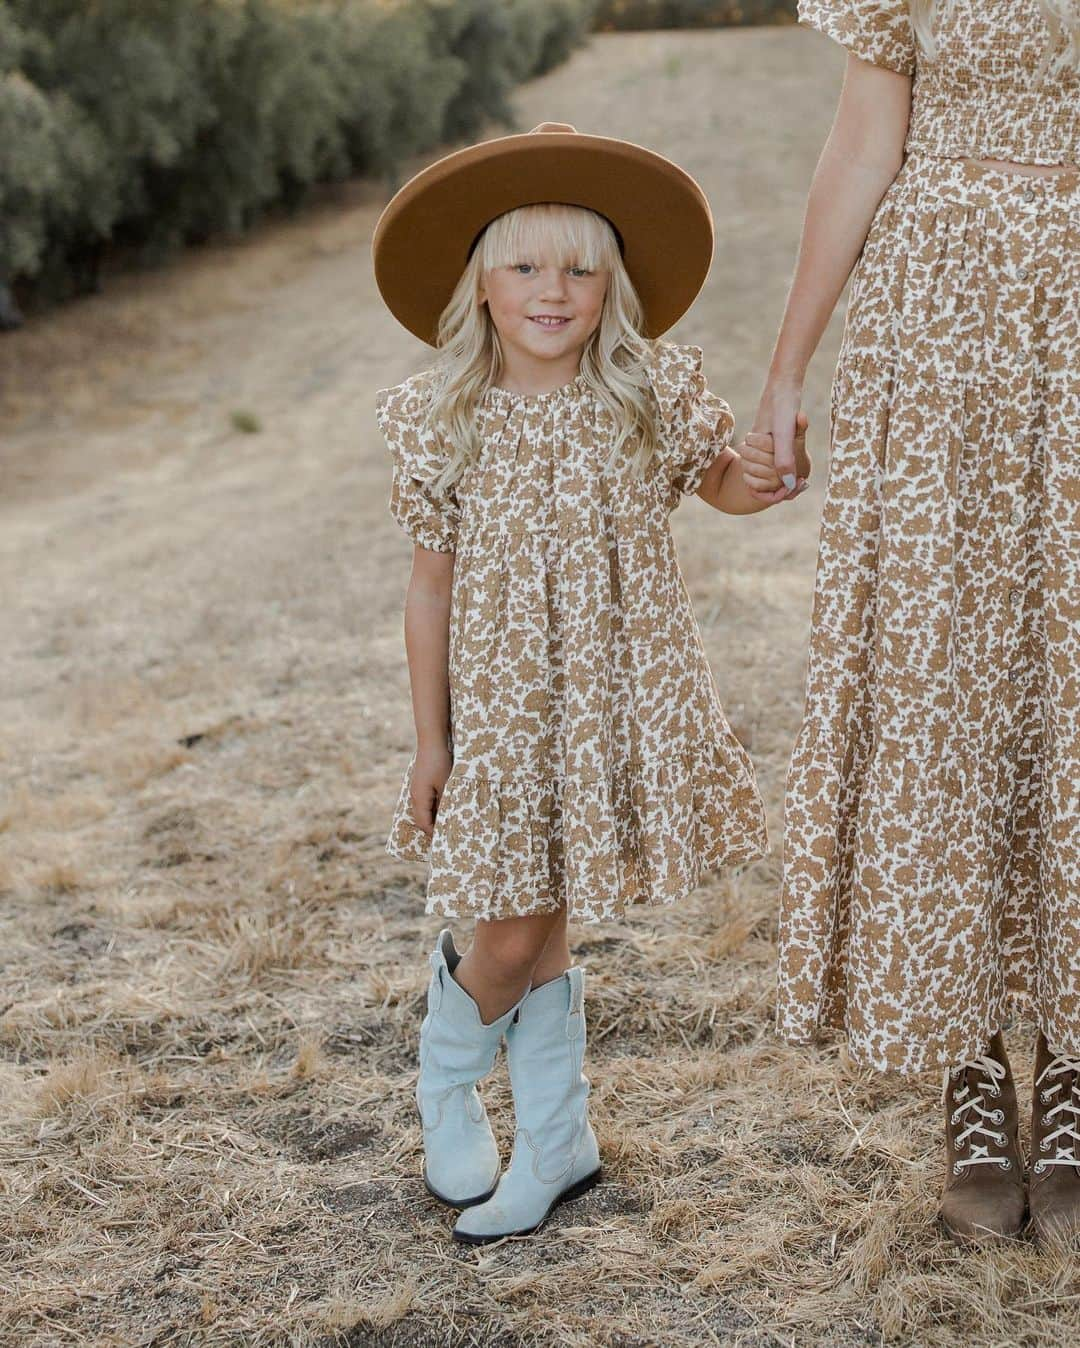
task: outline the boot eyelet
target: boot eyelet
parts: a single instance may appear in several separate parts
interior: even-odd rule
[[[1043,1090],[1045,1091],[1040,1092],[1040,1102],[1045,1105],[1051,1104],[1052,1096],[1051,1092]]]
[[[959,1176],[962,1172],[963,1167],[961,1166],[959,1162],[954,1162],[952,1168],[952,1172],[954,1176]]]
[[[1048,1152],[1050,1148],[1050,1143],[1049,1138],[1043,1138],[1038,1145],[1041,1152]]]
[[[956,1126],[960,1121],[960,1111],[955,1111],[951,1116],[950,1120],[951,1126]]]
[[[999,1146],[1003,1147],[1007,1145],[1008,1139],[1004,1133],[999,1133],[995,1136]]]
[[[1036,1174],[1042,1174],[1046,1168],[1046,1162],[1040,1160],[1035,1163],[1034,1170]]]
[[[1003,1158],[999,1163],[1000,1168],[1004,1171],[1009,1171],[1012,1167],[1012,1163],[1010,1158]]]
[[[996,1109],[991,1114],[991,1120],[998,1125],[1004,1122],[1004,1111],[1000,1109]]]
[[[999,1098],[1001,1095],[1001,1087],[993,1086],[989,1088],[988,1093],[992,1098]]]

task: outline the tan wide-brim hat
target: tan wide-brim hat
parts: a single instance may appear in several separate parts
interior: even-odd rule
[[[448,155],[417,174],[389,201],[376,226],[372,246],[376,282],[387,307],[404,326],[427,343],[434,344],[439,316],[449,301],[479,234],[496,217],[519,206],[554,202],[585,207],[605,217],[614,226],[621,243],[625,266],[643,304],[647,337],[660,336],[685,313],[701,289],[711,265],[714,237],[711,211],[703,191],[690,175],[662,155],[627,141],[583,134],[566,124],[544,123],[528,133],[496,138]]]

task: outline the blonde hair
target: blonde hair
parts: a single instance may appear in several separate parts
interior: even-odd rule
[[[1049,33],[1038,75],[1040,81],[1048,75],[1069,67],[1080,70],[1080,3],[1076,0],[1039,0]],[[935,51],[934,28],[936,19],[950,8],[956,0],[909,0],[913,27],[923,50],[932,55]]]
[[[478,294],[484,276],[494,268],[542,259],[609,274],[600,320],[584,348],[578,374],[612,416],[617,430],[611,458],[628,442],[637,441],[632,470],[641,473],[657,447],[656,411],[646,370],[654,352],[654,343],[642,335],[643,307],[624,265],[615,231],[605,218],[585,208],[548,202],[517,208],[490,221],[478,240],[438,324],[437,343],[440,353],[428,418],[450,448],[450,458],[436,485],[451,484],[479,452],[475,409],[488,389],[498,382],[504,366],[498,332]]]

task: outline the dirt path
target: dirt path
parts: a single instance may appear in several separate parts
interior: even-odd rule
[[[373,392],[418,367],[424,352],[379,309],[366,254],[382,194],[361,184],[300,220],[185,258],[167,271],[131,278],[0,343],[2,575],[0,889],[0,1074],[4,1263],[0,1342],[145,1344],[321,1342],[336,1327],[355,1345],[799,1343],[1075,1343],[1080,1332],[1076,1271],[1021,1248],[962,1258],[930,1226],[937,1175],[934,1097],[854,1073],[835,1049],[799,1054],[770,1038],[782,775],[798,719],[824,462],[825,392],[838,324],[818,357],[809,402],[819,466],[813,490],[796,505],[741,523],[689,502],[676,516],[681,557],[727,709],[751,747],[769,808],[774,854],[739,873],[715,875],[681,908],[579,933],[578,950],[590,973],[593,1100],[609,1182],[554,1221],[546,1238],[474,1255],[449,1246],[447,1220],[416,1180],[419,1137],[409,1101],[424,963],[437,924],[423,917],[421,875],[386,858],[381,839],[411,737],[400,626],[409,548],[387,515],[388,464],[372,418]],[[794,257],[804,192],[832,110],[839,55],[801,31],[749,31],[605,37],[518,96],[520,126],[552,118],[655,145],[699,175],[716,208],[720,247],[708,289],[674,336],[703,344],[712,384],[750,417]],[[508,1093],[500,1072],[486,1095],[508,1141]]]

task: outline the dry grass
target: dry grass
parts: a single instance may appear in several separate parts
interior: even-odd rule
[[[753,752],[769,807],[774,854],[741,872],[712,876],[687,905],[575,934],[589,976],[594,1113],[608,1179],[560,1213],[542,1237],[475,1252],[448,1243],[449,1216],[424,1194],[411,1092],[427,955],[438,925],[422,916],[421,876],[386,859],[381,839],[411,736],[399,620],[408,549],[385,513],[386,468],[372,420],[372,391],[417,366],[419,350],[379,312],[364,252],[377,206],[365,195],[153,276],[131,278],[0,343],[4,398],[2,579],[0,885],[0,1341],[14,1345],[133,1344],[572,1345],[1075,1345],[1080,1339],[1080,1278],[1068,1253],[1041,1254],[1026,1242],[996,1253],[957,1252],[933,1226],[939,1168],[936,1082],[908,1085],[853,1070],[838,1045],[805,1052],[776,1043],[770,1032],[783,770],[799,716],[822,469],[800,506],[747,522],[718,519],[691,502],[676,517],[681,554],[726,704]],[[705,345],[714,382],[748,418],[783,298],[804,192],[834,96],[837,55],[801,32],[607,37],[519,97],[524,127],[550,116],[658,145],[701,176],[717,208],[721,243],[710,287],[678,334]],[[503,1145],[509,1144],[509,1095],[502,1067],[485,1090]],[[834,325],[819,364],[810,406],[820,447]],[[260,420],[258,436],[229,424],[238,406]]]

